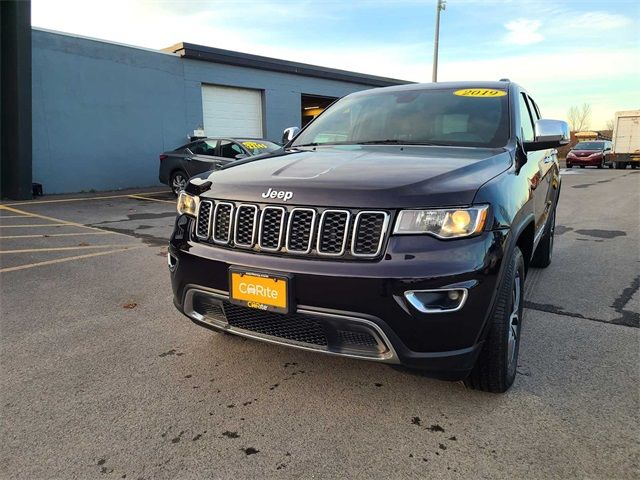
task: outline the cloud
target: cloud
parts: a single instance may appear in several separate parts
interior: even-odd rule
[[[626,27],[631,24],[631,20],[624,16],[601,11],[591,11],[576,16],[568,21],[569,30],[580,31],[580,29],[598,30],[603,31]]]
[[[537,43],[544,40],[544,36],[538,31],[542,23],[536,20],[520,19],[509,22],[503,26],[509,31],[504,37],[504,41],[509,44],[520,45],[527,45]]]

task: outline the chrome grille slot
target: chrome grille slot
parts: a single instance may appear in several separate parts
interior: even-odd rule
[[[287,252],[299,254],[306,254],[310,252],[312,247],[312,242],[314,231],[316,214],[315,210],[308,208],[293,208],[290,213],[287,229],[286,242]]]
[[[201,239],[205,240],[209,238],[210,233],[211,221],[211,215],[213,207],[213,202],[204,200],[200,202],[198,209],[198,215],[196,225],[196,236]]]
[[[340,256],[344,254],[346,246],[349,224],[350,212],[345,210],[325,210],[322,214],[320,219],[318,232],[317,249],[318,254],[332,256]]]
[[[282,245],[282,240],[285,223],[285,215],[286,211],[284,207],[268,206],[262,210],[258,238],[258,244],[261,250],[276,251],[280,249]]]
[[[215,204],[213,220],[213,238],[214,242],[222,244],[228,244],[231,239],[231,231],[234,207],[233,204],[225,202],[220,202]]]
[[[353,231],[351,246],[351,251],[352,255],[360,257],[376,257],[381,251],[387,229],[389,219],[389,215],[385,212],[381,211],[362,211],[356,215]]]
[[[246,204],[242,204],[237,207],[235,218],[234,233],[234,242],[236,246],[252,248],[255,243],[256,231],[258,215],[258,208],[256,205]]]

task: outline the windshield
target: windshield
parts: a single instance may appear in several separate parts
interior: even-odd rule
[[[241,140],[240,143],[253,155],[271,152],[279,149],[281,146],[275,143],[269,141],[263,140]]]
[[[494,147],[505,146],[509,137],[508,96],[504,90],[417,89],[397,91],[382,91],[345,97],[331,106],[305,129],[293,143],[293,147],[307,145],[387,143],[408,144],[427,144],[459,146]],[[495,92],[493,96],[481,96],[472,94],[481,91]]]
[[[580,142],[572,149],[575,150],[602,150],[604,147],[604,143],[602,142]]]

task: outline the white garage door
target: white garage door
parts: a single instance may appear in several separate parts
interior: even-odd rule
[[[207,136],[230,136],[263,138],[262,117],[262,98],[261,91],[255,90],[207,85],[202,85],[202,92],[204,129]]]

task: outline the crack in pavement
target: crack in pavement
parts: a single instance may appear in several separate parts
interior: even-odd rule
[[[616,298],[611,306],[615,311],[621,315],[620,318],[612,320],[612,323],[617,324],[635,327],[640,327],[640,313],[625,309],[626,306],[637,292],[640,288],[640,275],[635,277],[630,286],[624,289],[618,297]]]
[[[170,241],[166,238],[157,237],[149,234],[140,233],[135,230],[139,227],[135,229],[130,229],[110,227],[102,225],[100,228],[104,230],[110,231],[127,235],[142,240],[145,244],[153,246],[167,246]],[[116,221],[111,223],[117,223]]]
[[[529,301],[525,301],[524,306],[525,308],[563,316],[582,319],[595,322],[629,327],[634,328],[639,328],[639,324],[637,320],[635,322],[631,321],[621,321],[622,319],[616,319],[609,321],[597,318],[589,317],[579,313],[565,311],[560,307],[550,304],[543,304]],[[634,312],[630,312],[629,313],[634,314]],[[638,316],[640,315],[636,314],[634,315]]]

